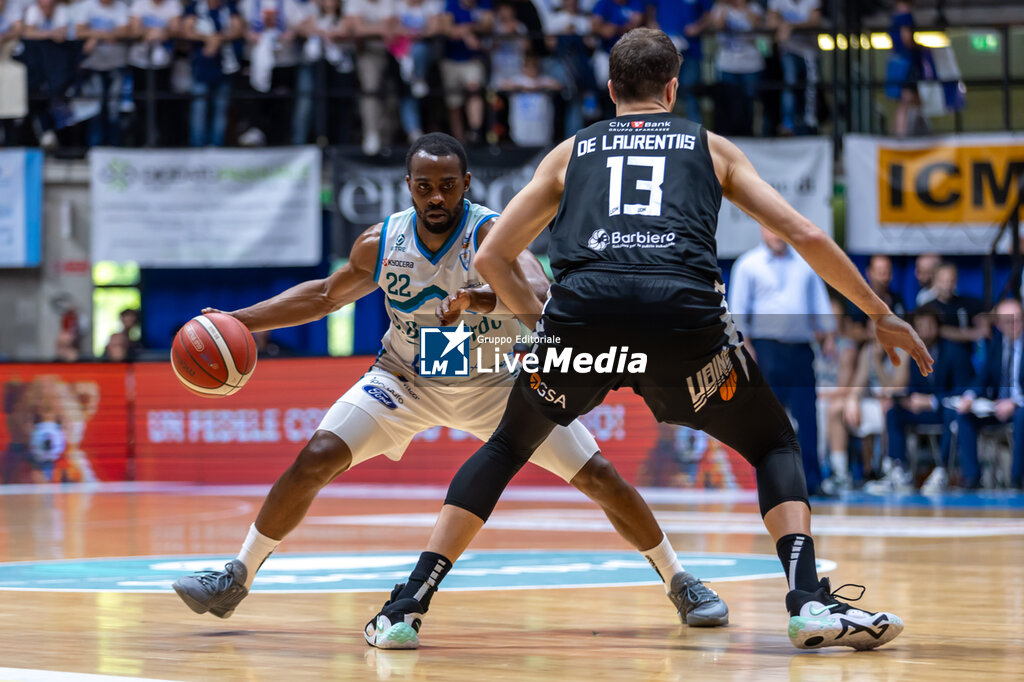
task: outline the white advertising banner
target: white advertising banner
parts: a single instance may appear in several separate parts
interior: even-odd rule
[[[797,211],[816,224],[831,236],[833,232],[833,146],[829,139],[808,137],[783,139],[737,139],[733,140],[748,157],[760,175],[780,193]],[[717,236],[719,258],[735,258],[760,243],[760,229],[759,224],[730,202],[723,199]]]
[[[38,150],[8,149],[0,151],[0,268],[39,266],[41,260],[41,202],[42,180],[42,152]]]
[[[1024,134],[999,133],[988,135],[966,135],[910,140],[899,140],[861,135],[847,135],[844,140],[844,163],[847,180],[847,221],[846,238],[848,250],[855,253],[919,254],[925,252],[956,254],[979,254],[989,252],[999,228],[1017,199],[1017,189],[1024,176]]]
[[[133,261],[144,267],[230,267],[315,265],[321,261],[321,151],[313,146],[275,149],[128,150],[103,148],[90,151],[92,215],[91,240],[92,260]]]

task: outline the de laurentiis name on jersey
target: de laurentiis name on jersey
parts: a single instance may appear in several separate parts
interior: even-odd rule
[[[576,157],[581,157],[598,150],[607,151],[622,151],[639,150],[648,151],[671,150],[694,150],[696,141],[696,136],[690,134],[676,133],[625,133],[621,134],[605,134],[595,137],[582,139],[577,141]]]

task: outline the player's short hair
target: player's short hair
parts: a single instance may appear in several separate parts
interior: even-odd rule
[[[646,28],[636,28],[626,33],[614,46],[610,54],[609,73],[613,88],[617,98],[626,101],[636,101],[658,97],[668,82],[678,76],[681,63],[681,57],[673,42],[663,31]]]
[[[455,156],[459,159],[460,167],[462,174],[467,173],[468,163],[465,150],[459,141],[453,137],[444,133],[435,132],[422,135],[410,146],[406,156],[406,165],[407,173],[411,172],[411,162],[415,155],[421,151],[434,156]]]

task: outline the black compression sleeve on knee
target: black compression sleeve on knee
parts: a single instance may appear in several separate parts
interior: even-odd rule
[[[760,511],[763,518],[773,507],[787,501],[802,501],[809,506],[807,486],[798,443],[792,433],[780,440],[779,444],[764,455],[756,466],[756,476]]]
[[[462,465],[450,484],[445,503],[465,509],[486,521],[506,486],[555,427],[555,423],[543,417],[530,406],[518,388],[513,388],[502,422],[488,441]]]

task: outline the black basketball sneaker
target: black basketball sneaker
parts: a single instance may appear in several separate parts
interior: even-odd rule
[[[244,585],[248,570],[243,563],[235,559],[226,564],[224,571],[202,571],[180,578],[173,583],[174,590],[190,609],[199,614],[208,612],[220,618],[227,618],[231,616],[239,602],[247,596],[248,590]]]
[[[385,649],[415,649],[419,648],[418,633],[425,610],[417,600],[409,598],[395,600],[404,587],[404,583],[395,586],[388,601],[384,605],[381,610],[364,628],[364,637],[370,646]]]
[[[874,613],[855,608],[838,600],[837,593],[844,587],[860,588],[861,592],[857,598],[842,598],[851,601],[859,600],[864,592],[864,587],[859,585],[844,585],[833,592],[828,578],[822,578],[816,591],[791,590],[786,597],[786,605],[791,614],[788,631],[791,642],[799,649],[812,649],[833,646],[847,646],[859,650],[876,648],[892,640],[902,632],[905,623],[897,616],[886,612]]]

